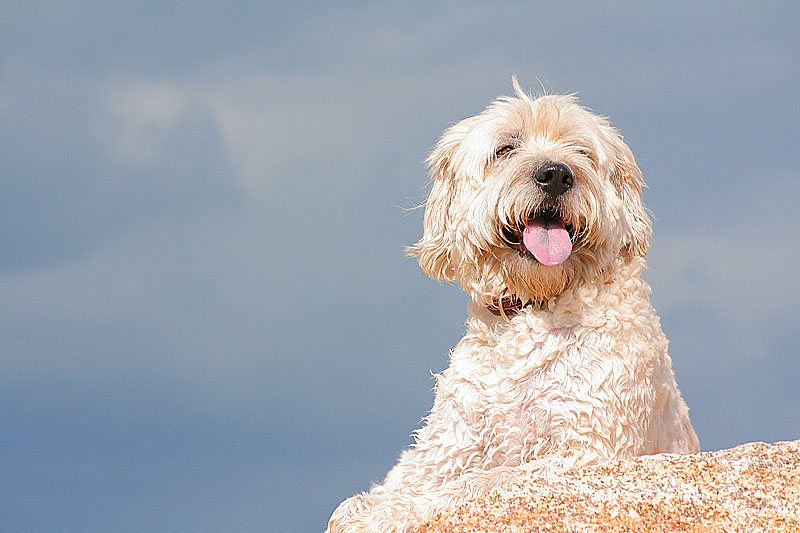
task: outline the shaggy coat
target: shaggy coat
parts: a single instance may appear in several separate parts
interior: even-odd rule
[[[423,238],[409,250],[432,278],[460,283],[469,296],[467,333],[450,354],[450,366],[436,378],[434,406],[410,449],[405,450],[382,484],[341,503],[328,523],[329,532],[406,531],[440,511],[498,487],[553,472],[619,458],[664,452],[695,453],[700,447],[673,375],[667,340],[649,300],[649,287],[642,277],[652,224],[641,200],[642,176],[629,148],[608,121],[581,107],[573,96],[547,95],[533,99],[514,82],[516,96],[499,98],[481,113],[447,129],[429,157],[432,185],[425,211]],[[568,237],[568,257],[549,267],[541,262],[541,247],[554,246],[560,232]],[[563,169],[563,186],[553,193],[541,171],[548,168]],[[555,230],[540,230],[544,244],[531,244],[527,233],[545,225]]]

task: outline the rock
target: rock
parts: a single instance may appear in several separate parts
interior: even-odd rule
[[[441,514],[419,528],[418,532],[481,532],[600,531],[604,532],[727,531],[753,532],[758,531],[800,531],[800,440],[773,444],[749,443],[731,449],[688,455],[664,454],[631,458],[551,476],[547,480],[533,479],[523,485],[495,492]]]

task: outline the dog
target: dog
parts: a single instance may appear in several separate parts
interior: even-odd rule
[[[581,106],[574,95],[529,95],[513,78],[514,96],[499,97],[478,115],[460,121],[445,131],[428,158],[432,183],[424,213],[423,236],[409,251],[427,274],[438,281],[458,282],[469,296],[467,333],[450,354],[450,366],[436,377],[434,406],[410,448],[404,451],[381,485],[341,503],[328,522],[328,532],[406,532],[444,510],[502,486],[554,472],[615,459],[664,452],[685,454],[699,452],[699,443],[674,377],[667,340],[649,300],[650,288],[642,276],[653,224],[640,196],[645,181],[630,149],[609,121]]]

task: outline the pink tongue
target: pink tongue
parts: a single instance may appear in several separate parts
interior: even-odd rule
[[[545,220],[540,217],[535,217],[526,227],[523,233],[523,242],[525,246],[542,265],[549,266],[555,266],[564,262],[572,251],[572,244],[568,233],[564,226],[563,222],[554,220]]]

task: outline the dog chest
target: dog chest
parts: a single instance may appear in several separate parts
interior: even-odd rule
[[[513,328],[511,324],[505,332],[492,338],[467,336],[453,353],[448,379],[458,392],[451,397],[459,400],[458,411],[471,413],[467,420],[472,435],[481,442],[489,462],[485,466],[526,462],[551,452],[576,447],[596,449],[590,455],[616,455],[642,439],[646,426],[647,415],[656,400],[649,379],[658,350],[656,343],[635,339],[633,343],[625,343],[601,328],[588,328],[582,325],[525,331],[523,327]]]

